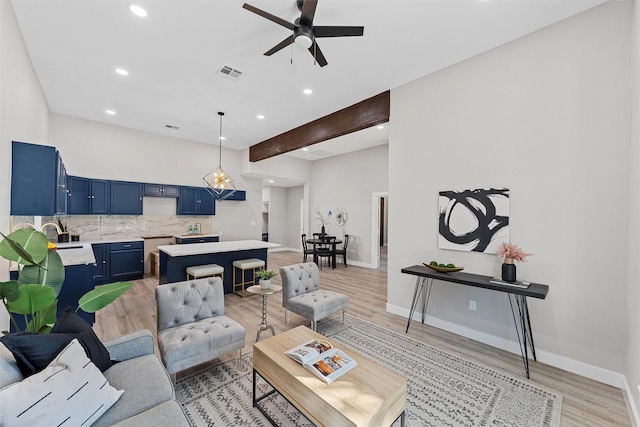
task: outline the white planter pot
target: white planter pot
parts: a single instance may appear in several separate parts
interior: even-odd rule
[[[270,287],[271,285],[271,279],[263,280],[265,279],[260,279],[259,281],[259,285],[260,285],[262,289],[266,289]]]

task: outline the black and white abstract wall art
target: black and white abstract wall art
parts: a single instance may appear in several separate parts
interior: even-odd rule
[[[439,248],[444,249],[490,253],[495,253],[503,242],[509,243],[509,188],[489,188],[458,191],[439,191]]]

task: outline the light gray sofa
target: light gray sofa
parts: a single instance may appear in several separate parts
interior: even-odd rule
[[[120,427],[149,425],[158,426],[180,426],[189,427],[190,425],[180,405],[175,399],[173,384],[166,370],[154,352],[154,342],[151,333],[145,330],[122,336],[104,343],[112,359],[120,361],[102,373],[113,387],[124,392],[118,401],[92,425],[96,427],[115,425]],[[0,344],[0,388],[24,379],[11,352],[5,346]]]

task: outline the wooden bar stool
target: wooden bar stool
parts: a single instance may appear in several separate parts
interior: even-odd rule
[[[244,259],[233,261],[233,292],[244,298],[245,296],[245,285],[249,284],[252,287],[255,283],[255,277],[256,269],[263,268],[265,267],[265,261],[257,258],[253,258],[249,259]],[[252,271],[250,280],[245,280],[245,273],[248,269]],[[241,273],[240,281],[238,283],[236,269],[240,269]]]
[[[224,283],[224,269],[222,266],[215,264],[210,264],[206,265],[192,266],[186,269],[186,280],[202,278],[204,277],[217,276],[219,275]]]

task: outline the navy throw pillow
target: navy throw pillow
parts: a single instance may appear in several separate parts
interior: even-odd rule
[[[70,335],[73,338],[77,338],[91,361],[103,372],[113,365],[109,353],[105,347],[98,338],[90,325],[83,319],[68,308],[57,321],[53,327],[50,333],[61,333]]]
[[[0,341],[11,351],[22,374],[27,377],[41,371],[48,366],[51,361],[70,343],[73,338],[67,334],[52,333],[43,335],[32,332],[16,332],[0,337]]]

